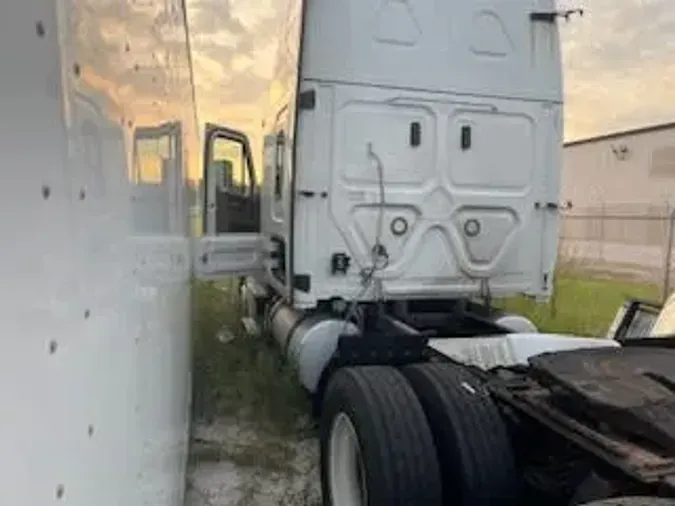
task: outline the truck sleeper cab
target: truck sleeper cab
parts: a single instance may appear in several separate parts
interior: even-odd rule
[[[311,309],[331,299],[372,301],[379,297],[377,289],[363,287],[364,274],[370,271],[388,297],[399,300],[464,298],[470,296],[522,293],[545,298],[550,294],[557,248],[559,170],[562,141],[562,78],[556,21],[543,21],[533,14],[556,11],[554,1],[539,2],[535,8],[529,0],[449,3],[428,0],[424,2],[305,2],[291,0],[281,32],[290,35],[280,40],[277,72],[270,93],[263,158],[259,234],[275,250],[262,256],[275,256],[276,264],[257,265],[260,282],[288,299],[295,309]],[[237,233],[221,219],[209,233]],[[215,191],[207,184],[206,209],[214,208]],[[248,142],[236,135],[246,150]]]

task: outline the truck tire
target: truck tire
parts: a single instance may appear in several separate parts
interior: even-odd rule
[[[325,393],[320,423],[321,475],[324,506],[442,506],[442,495],[439,470],[431,433],[421,406],[412,389],[399,371],[391,367],[369,366],[339,369],[330,380]]]
[[[476,377],[460,366],[442,363],[406,366],[402,371],[420,400],[427,417],[437,451],[443,486],[444,503],[459,506],[484,506],[518,504],[521,487],[507,428],[497,407]]]
[[[604,499],[587,503],[582,506],[675,506],[675,498],[649,497],[633,496],[635,497],[623,497]]]

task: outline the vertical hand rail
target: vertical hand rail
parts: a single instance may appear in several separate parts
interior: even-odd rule
[[[670,289],[670,279],[671,263],[674,234],[673,226],[675,219],[675,208],[668,214],[668,223],[666,251],[664,257],[664,265],[662,293],[662,303],[665,303],[668,297]]]

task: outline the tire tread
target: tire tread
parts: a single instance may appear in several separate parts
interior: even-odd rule
[[[441,506],[441,490],[440,475],[432,436],[422,408],[413,391],[401,373],[393,368],[381,366],[365,366],[344,369],[337,371],[327,387],[321,424],[322,482],[324,486],[324,505],[332,504],[328,496],[327,451],[331,421],[340,412],[348,412],[360,438],[369,486],[369,505],[414,506]]]
[[[421,401],[434,437],[440,463],[446,503],[469,506],[482,506],[517,503],[520,485],[513,451],[506,426],[497,407],[477,378],[468,371],[454,364],[435,363],[406,366],[402,372],[410,382]]]

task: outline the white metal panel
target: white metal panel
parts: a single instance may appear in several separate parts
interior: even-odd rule
[[[267,263],[264,261],[270,257],[266,251],[264,238],[259,234],[253,233],[238,233],[236,234],[225,234],[221,236],[206,236],[195,240],[193,259],[195,273],[198,278],[206,280],[211,279],[221,279],[226,276],[233,275],[248,275],[263,271]]]
[[[302,79],[466,94],[562,101],[562,86],[558,30],[556,23],[534,22],[529,18],[532,12],[550,12],[556,9],[555,0],[341,0],[315,0],[309,3],[305,24],[306,37],[303,54]]]
[[[442,355],[465,364],[479,367],[486,370],[496,367],[506,367],[518,365],[527,365],[530,358],[543,353],[581,349],[605,347],[621,347],[616,341],[603,338],[591,338],[565,335],[530,333],[486,337],[430,339],[429,346]]]
[[[559,162],[562,132],[559,106],[555,104],[446,95],[352,86],[323,84],[317,88],[317,109],[301,114],[299,136],[305,141],[298,146],[298,192],[315,196],[296,198],[296,273],[312,272],[312,291],[305,302],[337,296],[371,298],[361,287],[360,270],[372,266],[372,250],[378,237],[387,250],[390,264],[376,273],[387,295],[394,297],[458,297],[481,293],[481,280],[486,280],[492,294],[522,292],[545,297],[550,291],[551,274],[557,253],[557,212],[537,208],[537,203],[557,202]],[[347,253],[354,261],[347,276],[332,275],[329,262],[333,253]],[[421,143],[411,147],[410,132],[412,123],[420,124]],[[461,149],[462,127],[471,128],[471,147]],[[395,221],[405,220],[408,228],[398,236],[394,231]],[[309,249],[300,245],[317,245]]]
[[[0,483],[4,503],[19,506],[66,504],[73,506],[179,506],[183,504],[189,421],[189,306],[190,244],[187,235],[187,205],[183,154],[190,156],[197,144],[181,1],[143,2],[120,0],[24,0],[0,4],[0,68],[0,152],[5,180],[0,187],[0,232],[7,242],[0,251],[0,399],[3,405],[0,442]],[[156,180],[158,167],[171,176],[171,183],[155,196],[163,205],[136,206],[132,161],[134,130],[179,121],[185,141],[175,150],[154,146],[143,159],[143,171],[148,180]],[[152,216],[140,228],[137,214],[169,212],[169,216]]]

